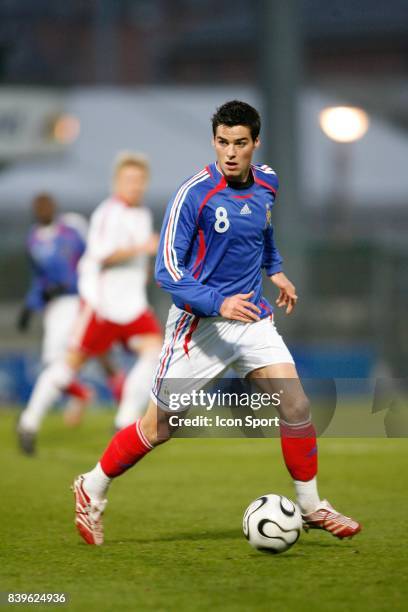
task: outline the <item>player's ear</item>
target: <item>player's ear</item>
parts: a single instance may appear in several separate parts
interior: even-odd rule
[[[259,148],[259,147],[261,143],[259,136],[255,139],[254,143],[254,147],[255,149]]]

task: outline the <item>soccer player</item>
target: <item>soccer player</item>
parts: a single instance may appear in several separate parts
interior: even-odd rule
[[[113,195],[100,204],[91,217],[86,250],[79,266],[79,289],[83,303],[72,331],[69,349],[64,359],[53,364],[42,373],[20,421],[20,429],[25,429],[32,414],[43,416],[64,390],[75,378],[80,369],[89,358],[104,354],[113,344],[119,342],[138,355],[138,360],[126,377],[121,400],[115,420],[116,429],[127,426],[143,413],[148,403],[151,379],[155,368],[162,341],[160,325],[147,302],[146,291],[148,256],[156,253],[158,238],[153,232],[151,214],[142,204],[149,177],[149,166],[144,157],[130,153],[123,153],[118,158],[114,168]],[[30,432],[35,435],[39,425]]]
[[[26,296],[23,307],[19,315],[17,325],[20,331],[27,331],[33,312],[43,312],[43,324],[44,332],[42,346],[42,363],[48,366],[63,356],[68,344],[69,334],[78,312],[79,302],[77,283],[77,265],[85,249],[85,238],[83,232],[72,226],[69,220],[57,215],[57,205],[51,194],[41,193],[34,198],[32,206],[35,223],[28,234],[27,247],[32,269],[32,276],[29,290]],[[41,416],[35,412],[25,414],[21,419],[19,427],[19,440],[22,450],[28,454],[34,453],[34,437],[32,433],[38,426]],[[90,390],[75,379],[64,390],[74,401],[78,409],[88,402],[91,395]]]
[[[319,496],[316,482],[317,466],[316,434],[311,421],[309,404],[302,387],[291,355],[274,324],[271,306],[262,295],[262,268],[279,291],[277,306],[285,308],[288,315],[292,312],[298,300],[294,286],[283,272],[281,258],[274,241],[271,213],[278,187],[278,180],[274,171],[266,165],[252,163],[252,157],[259,145],[260,117],[256,110],[244,102],[230,101],[220,107],[212,117],[213,140],[217,161],[207,166],[183,183],[169,203],[163,224],[156,266],[156,279],[163,289],[170,293],[174,303],[169,312],[165,340],[152,388],[151,400],[146,414],[135,423],[116,434],[93,470],[77,477],[73,486],[76,503],[76,527],[86,543],[100,545],[103,541],[102,515],[107,502],[106,495],[111,481],[137,463],[156,446],[171,437],[166,389],[175,379],[195,379],[195,390],[231,365],[242,378],[248,377],[270,394],[284,390],[284,399],[279,407],[281,443],[284,460],[293,481],[305,528],[323,529],[340,538],[351,537],[362,529],[356,521],[341,514]]]

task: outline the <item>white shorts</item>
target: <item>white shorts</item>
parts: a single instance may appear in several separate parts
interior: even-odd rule
[[[67,349],[70,338],[79,309],[80,301],[78,295],[68,295],[54,298],[48,303],[44,312],[43,324],[44,332],[42,347],[42,359],[44,364],[47,365],[62,357]]]
[[[158,366],[153,382],[151,397],[160,407],[166,409],[168,405],[166,399],[171,391],[169,381],[180,379],[190,379],[183,384],[183,392],[187,393],[193,389],[198,390],[230,367],[234,369],[239,377],[243,378],[252,371],[263,366],[280,363],[295,363],[281,336],[277,331],[272,318],[265,318],[258,322],[248,324],[219,317],[199,318],[180,309],[173,305],[170,309],[166,326],[165,338]]]

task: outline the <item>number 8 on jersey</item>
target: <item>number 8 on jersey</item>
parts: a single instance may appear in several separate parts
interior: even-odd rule
[[[219,233],[224,233],[228,230],[230,226],[230,222],[228,218],[227,211],[225,207],[218,207],[215,212],[216,220],[214,227],[215,231]]]

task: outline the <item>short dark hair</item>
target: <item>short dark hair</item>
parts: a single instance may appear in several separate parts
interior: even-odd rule
[[[259,113],[255,108],[244,102],[236,100],[232,100],[225,103],[217,109],[212,118],[212,123],[213,135],[215,136],[218,125],[225,125],[229,127],[232,127],[236,125],[243,125],[249,127],[253,141],[259,136],[261,125],[261,121]]]

